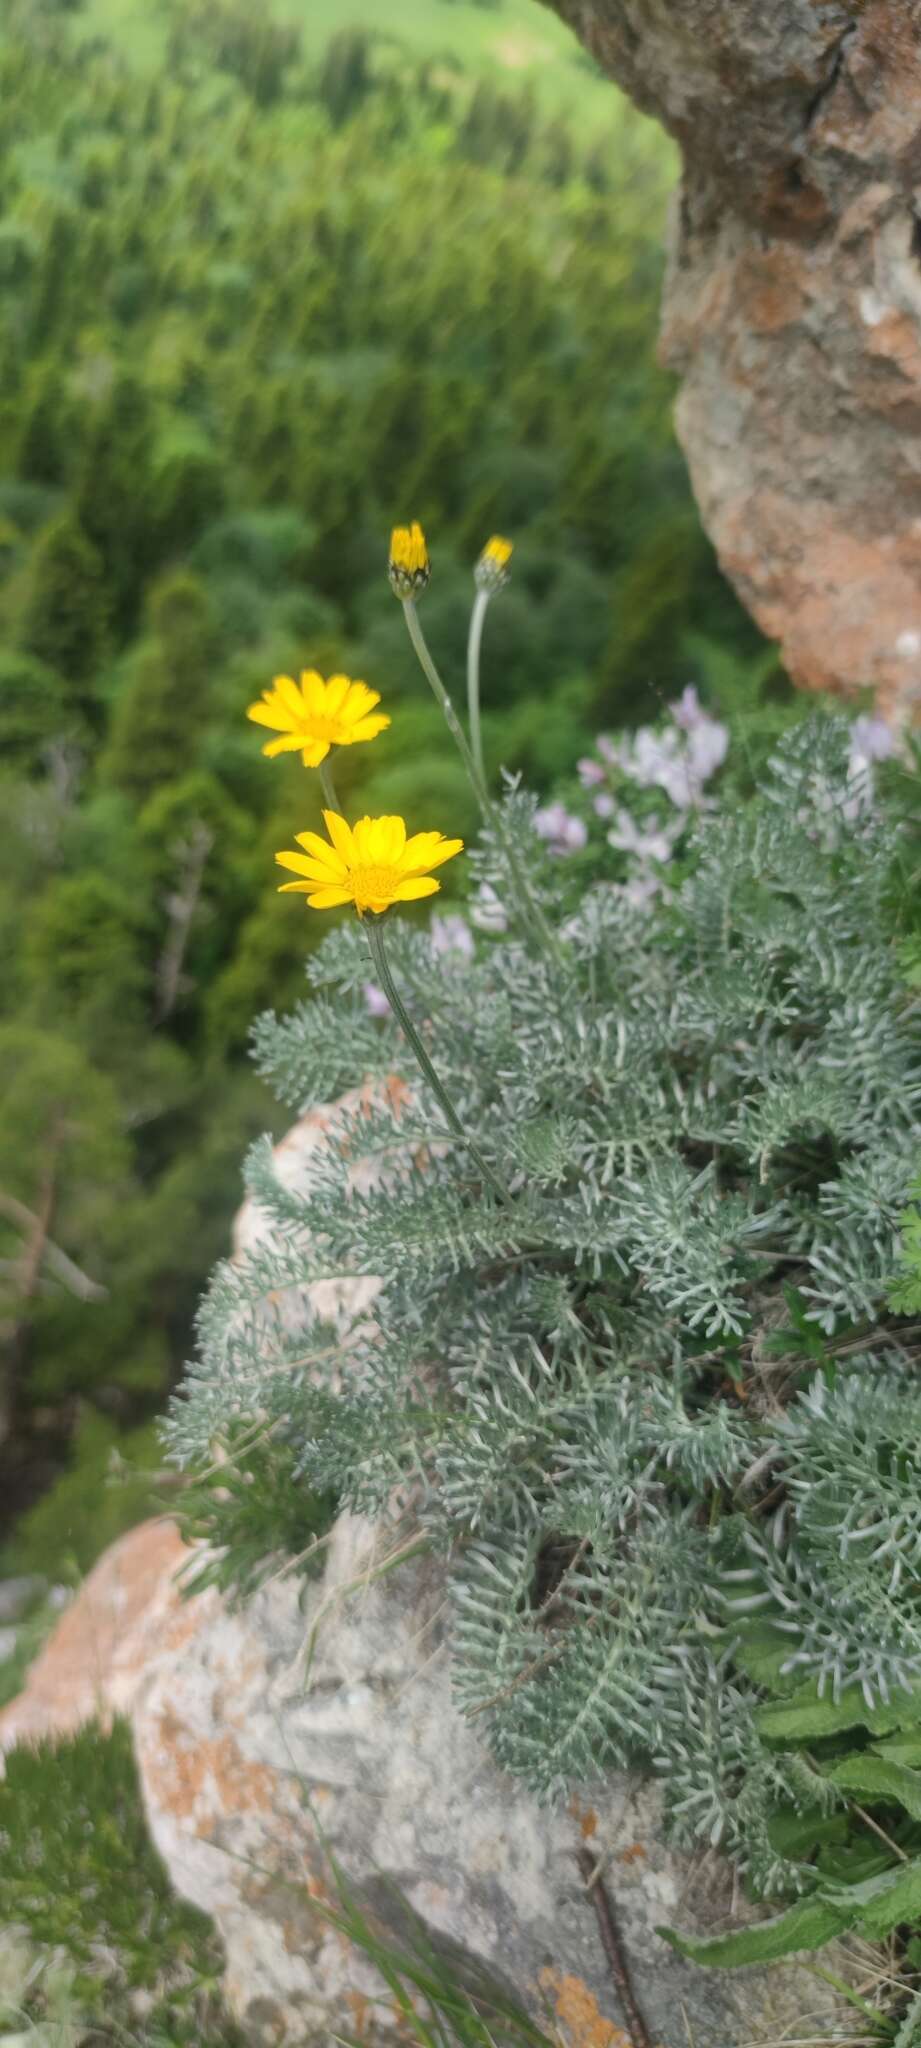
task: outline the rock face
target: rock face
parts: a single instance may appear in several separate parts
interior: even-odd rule
[[[793,679],[808,688],[844,691],[873,685],[885,713],[914,716],[921,689],[921,0],[552,0],[548,1],[640,106],[661,120],[681,145],[684,161],[664,304],[662,352],[683,379],[676,419],[702,513],[726,572],[766,633],[780,642]]]
[[[584,1793],[567,1812],[547,1813],[493,1767],[477,1734],[452,1708],[440,1568],[418,1558],[374,1581],[382,1540],[366,1523],[346,1515],[336,1525],[324,1579],[300,1602],[291,1581],[278,1580],[236,1615],[213,1590],[182,1602],[173,1575],[186,1554],[170,1523],[149,1523],[114,1545],[98,1565],[34,1667],[24,1694],[0,1715],[0,1745],[71,1727],[91,1714],[130,1713],[152,1833],[180,1892],[215,1916],[227,1947],[227,1997],[254,2044],[327,2044],[337,2031],[350,2032],[373,2048],[401,2037],[382,1985],[364,1959],[318,1915],[313,1900],[336,1902],[315,1821],[382,1924],[400,1938],[399,1911],[376,1874],[391,1878],[464,1970],[479,1967],[554,2021],[567,2048],[633,2048],[600,1941],[596,1914],[575,1863],[580,1846],[601,1861],[651,2043],[660,2048],[733,2048],[774,2041],[817,2004],[815,1982],[795,1967],[717,1977],[680,1962],[654,1930],[662,1920],[697,1929],[719,1922],[729,1909],[731,1882],[715,1858],[690,1863],[663,1848],[655,1791],[625,1778]]]

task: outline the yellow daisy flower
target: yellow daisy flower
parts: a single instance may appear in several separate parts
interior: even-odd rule
[[[275,678],[271,689],[264,690],[262,699],[248,707],[247,716],[255,722],[275,729],[281,736],[264,745],[263,752],[269,758],[287,752],[300,751],[305,766],[318,767],[334,745],[343,746],[372,739],[391,724],[389,716],[373,713],[381,698],[362,681],[351,681],[346,675],[334,675],[326,683],[316,671],[304,671],[299,684],[284,674]]]
[[[281,892],[305,892],[310,907],[324,909],[352,902],[359,913],[381,913],[395,903],[413,900],[437,892],[441,884],[426,871],[454,857],[464,848],[462,839],[445,839],[438,831],[420,832],[407,839],[405,822],[400,816],[364,817],[352,829],[339,814],[326,809],[323,814],[331,844],[310,831],[295,836],[304,853],[282,851],[275,856],[279,864],[304,878],[281,886]]]
[[[388,575],[394,592],[402,601],[417,596],[424,590],[430,580],[431,566],[424,531],[417,521],[409,527],[394,527],[391,537]]]
[[[509,565],[513,551],[513,544],[500,536],[493,536],[484,547],[475,566],[474,573],[476,583],[480,588],[495,591],[507,583],[509,576]]]

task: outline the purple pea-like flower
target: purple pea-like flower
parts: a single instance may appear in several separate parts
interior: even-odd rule
[[[534,817],[534,825],[539,837],[545,841],[552,852],[565,856],[584,848],[587,841],[587,828],[584,821],[567,812],[564,805],[560,802],[538,810]]]

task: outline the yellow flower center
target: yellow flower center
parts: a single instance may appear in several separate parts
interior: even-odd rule
[[[400,882],[406,879],[405,875],[392,865],[362,865],[349,869],[349,883],[357,907],[371,907],[376,903],[391,899]]]
[[[324,740],[334,744],[342,744],[348,737],[348,728],[342,719],[337,717],[318,715],[311,712],[305,712],[303,720],[303,728],[314,740]]]

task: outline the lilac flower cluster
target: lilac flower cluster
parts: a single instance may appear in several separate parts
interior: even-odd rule
[[[726,759],[729,743],[728,729],[703,709],[694,686],[688,686],[679,699],[669,707],[671,722],[661,733],[648,726],[618,742],[602,734],[596,742],[596,755],[579,760],[578,771],[583,787],[594,792],[592,800],[596,815],[609,822],[608,844],[628,855],[635,865],[624,888],[629,899],[642,907],[661,889],[661,879],[654,870],[668,863],[690,812],[704,804],[706,785]],[[639,824],[619,802],[609,784],[625,781],[640,789],[661,789],[674,809],[663,821],[656,813]]]
[[[704,711],[694,686],[687,686],[680,699],[669,707],[672,723],[661,733],[648,726],[617,743],[602,734],[596,744],[598,759],[586,757],[577,764],[584,788],[597,788],[608,780],[607,771],[613,768],[640,788],[661,788],[678,811],[685,813],[702,802],[707,782],[725,761],[729,744],[728,728]],[[594,808],[601,817],[614,816],[614,798],[605,789],[594,798]]]

